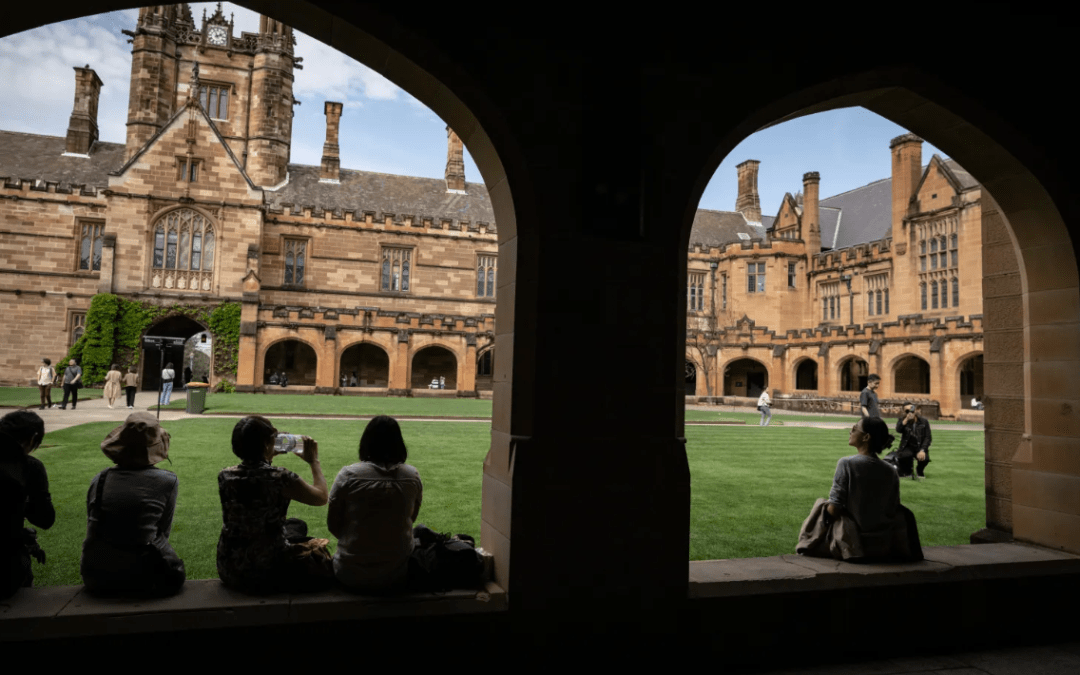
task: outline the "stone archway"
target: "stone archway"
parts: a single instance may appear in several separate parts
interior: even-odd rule
[[[961,407],[965,409],[972,409],[972,399],[977,399],[981,402],[984,396],[983,354],[974,354],[962,360],[958,368],[958,379]]]
[[[286,374],[288,386],[312,386],[316,385],[318,358],[315,350],[305,342],[295,339],[285,339],[271,345],[266,351],[263,361],[263,386],[278,386],[270,381],[271,376]]]
[[[861,392],[866,386],[869,373],[869,367],[867,363],[864,359],[852,356],[846,359],[839,364],[840,382],[840,391],[845,392]]]
[[[767,367],[756,359],[742,358],[728,363],[724,368],[724,395],[756,398],[769,387],[769,376]]]
[[[346,348],[341,356],[337,384],[344,387],[354,387],[385,388],[389,386],[389,358],[387,354],[382,348],[371,343],[358,343]]]
[[[796,368],[795,377],[795,388],[798,390],[818,390],[818,365],[816,361],[808,358],[800,362]]]
[[[453,390],[457,388],[457,357],[447,348],[435,345],[422,348],[413,356],[412,363],[410,385],[412,389],[429,389],[434,381],[439,380],[443,383],[446,390]]]
[[[892,390],[898,394],[910,394],[931,395],[931,375],[929,363],[922,358],[912,355],[907,355],[900,358],[895,362],[892,373]]]
[[[174,386],[179,391],[185,383],[184,375],[186,343],[183,345],[166,347],[163,359],[161,350],[155,346],[143,346],[141,385],[142,390],[158,390],[161,378],[162,362],[173,364],[176,375]],[[178,314],[162,319],[148,328],[143,335],[150,336],[181,337],[187,341],[196,336],[207,332],[209,328],[186,316]]]

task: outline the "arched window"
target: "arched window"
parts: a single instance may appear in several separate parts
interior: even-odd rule
[[[942,309],[948,307],[948,280],[942,280],[940,284],[940,295]]]
[[[889,291],[887,287],[884,292],[884,313],[889,315]]]
[[[927,307],[927,286],[925,282],[920,284],[921,298],[921,309],[926,311]]]
[[[953,306],[957,307],[959,303],[959,286],[958,279],[954,277],[952,280],[952,298]]]
[[[406,292],[410,290],[410,279],[411,249],[392,247],[383,247],[382,252],[382,272],[381,287],[383,291],[389,291]]]
[[[212,287],[214,258],[216,247],[215,231],[211,221],[198,212],[187,208],[171,211],[158,220],[153,229],[152,279],[151,284],[154,288],[181,289],[210,291]]]
[[[931,284],[931,301],[933,309],[939,309],[938,285],[938,281],[932,281]]]

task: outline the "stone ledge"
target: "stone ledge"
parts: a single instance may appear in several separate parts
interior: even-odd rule
[[[232,591],[214,579],[187,581],[181,593],[173,597],[157,599],[101,598],[88,595],[81,585],[22,589],[13,597],[0,603],[0,642],[145,633],[164,633],[182,630],[230,628],[331,621],[504,612],[507,607],[505,590],[488,581],[483,591],[469,590],[377,597],[355,595],[340,591],[290,595],[254,596]]]
[[[893,586],[913,584],[955,582],[1065,574],[1080,574],[1080,556],[1019,543],[924,547],[925,560],[918,563],[866,565],[790,554],[776,557],[689,562],[690,580],[688,598],[696,599]]]

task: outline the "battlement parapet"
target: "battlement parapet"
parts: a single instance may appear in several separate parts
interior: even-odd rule
[[[363,229],[364,225],[407,229],[416,228],[428,231],[443,231],[470,232],[483,234],[496,234],[498,230],[495,222],[463,220],[426,214],[399,214],[392,212],[358,209],[344,209],[339,206],[326,208],[313,204],[297,204],[285,202],[277,205],[269,205],[265,207],[268,222],[286,225],[308,225],[318,227],[332,227],[344,229]]]
[[[103,193],[103,189],[78,183],[65,183],[58,181],[10,176],[4,176],[0,178],[3,191],[20,193],[39,192],[54,194],[75,195],[90,197],[98,197]]]
[[[740,255],[747,251],[768,251],[768,255],[776,257],[799,256],[806,256],[806,250],[805,243],[800,240],[778,239],[769,240],[753,239],[735,242],[730,242],[715,246],[706,246],[700,243],[693,243],[687,248],[691,254],[718,259]]]

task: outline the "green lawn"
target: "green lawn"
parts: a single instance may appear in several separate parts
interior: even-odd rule
[[[39,390],[36,386],[32,387],[0,387],[0,407],[36,407],[40,405],[40,397]],[[83,388],[78,391],[79,400],[102,397],[102,389]],[[60,404],[63,399],[63,387],[53,387],[51,394],[53,404]]]
[[[341,415],[371,416],[385,414],[397,417],[419,416],[432,417],[491,417],[492,401],[479,399],[338,396],[307,394],[234,394],[212,393],[207,395],[206,412],[274,415],[278,414]],[[185,409],[186,401],[173,401],[166,409]]]
[[[767,556],[793,552],[800,526],[816,497],[827,496],[838,457],[853,453],[844,431],[811,428],[687,427],[692,489],[690,538],[691,560]],[[228,442],[235,420],[207,418],[164,423],[172,436],[171,460],[158,466],[178,473],[181,485],[171,540],[192,579],[216,577],[215,548],[221,525],[216,476],[221,468],[237,463]],[[480,535],[481,465],[491,438],[487,422],[402,422],[410,463],[418,468],[424,483],[424,503],[418,520],[439,531]],[[49,433],[36,455],[47,465],[58,524],[39,535],[49,562],[33,566],[38,585],[78,584],[81,543],[85,535],[85,496],[93,475],[110,464],[97,447],[115,422],[89,424]],[[954,432],[936,437],[926,482],[902,481],[902,501],[916,513],[923,545],[961,544],[984,523],[984,470],[981,432]],[[319,441],[321,462],[331,485],[340,467],[357,461],[357,445],[365,423],[358,421],[275,419],[280,430],[310,435]],[[293,504],[289,514],[307,520],[312,535],[331,538],[325,526],[326,509]],[[310,470],[298,457],[286,456],[277,460],[310,481]]]
[[[492,401],[479,399],[336,396],[308,394],[234,394],[212,393],[207,396],[206,413],[317,415],[369,416],[384,414],[400,417],[474,417],[491,418]],[[686,410],[686,421],[742,420],[747,424],[757,425],[761,414],[748,408],[745,412],[725,412],[706,410]],[[789,421],[833,421],[854,423],[859,418],[852,416],[820,416],[773,411],[773,424]],[[187,405],[183,399],[173,402],[164,408],[182,410]],[[933,426],[955,424],[956,422],[934,421]]]

